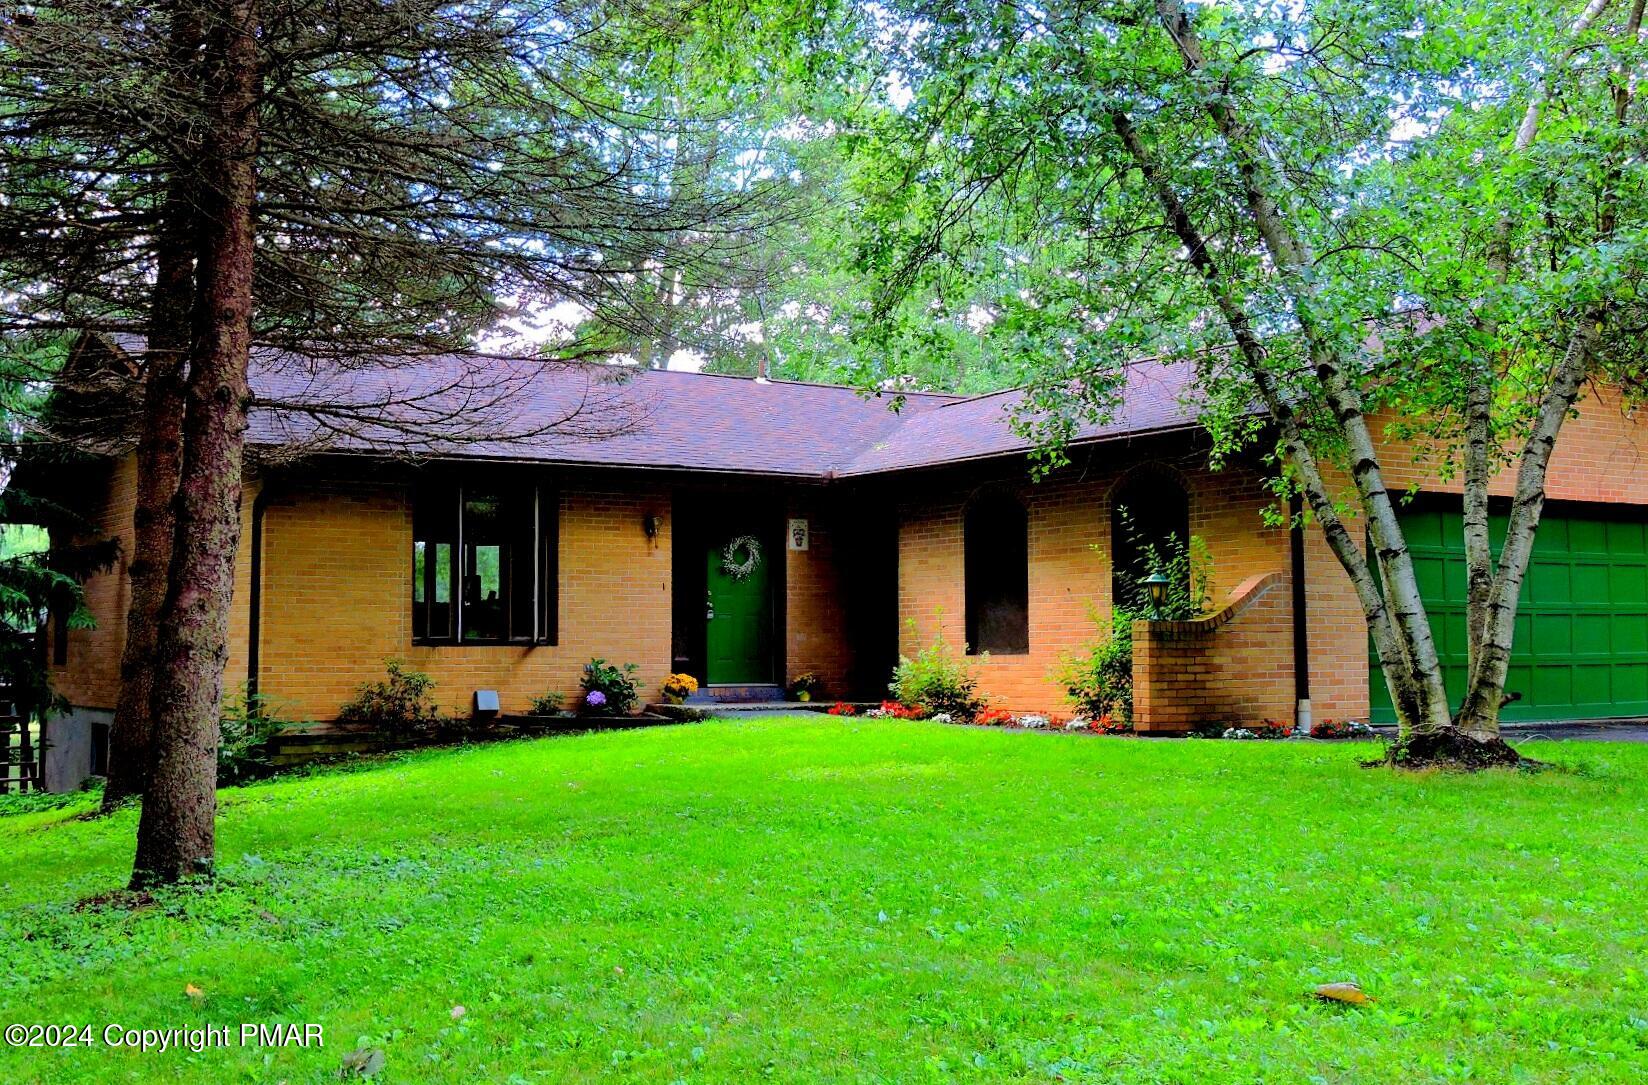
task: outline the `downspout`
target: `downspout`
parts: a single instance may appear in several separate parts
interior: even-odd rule
[[[1296,733],[1308,734],[1312,725],[1312,715],[1310,695],[1305,546],[1301,496],[1295,491],[1289,499],[1292,610],[1293,660],[1296,707]]]
[[[252,504],[252,515],[249,565],[248,634],[247,678],[246,683],[248,707],[253,714],[259,714],[257,698],[259,690],[261,614],[262,585],[261,581],[264,522],[271,486],[266,478]]]

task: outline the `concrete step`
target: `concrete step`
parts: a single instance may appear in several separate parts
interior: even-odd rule
[[[645,707],[647,711],[677,719],[722,718],[737,718],[790,715],[807,712],[824,712],[835,702],[798,702],[779,699],[737,703],[722,703],[711,701],[693,701],[689,699],[684,705],[650,704]]]
[[[705,685],[686,699],[688,705],[738,703],[744,704],[785,702],[785,692],[781,686],[770,684],[738,684],[734,685]]]

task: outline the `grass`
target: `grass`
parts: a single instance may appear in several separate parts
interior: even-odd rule
[[[351,1050],[382,1048],[381,1082],[855,1082],[1642,1081],[1648,1074],[1648,746],[1543,746],[1578,772],[1407,777],[1355,767],[1368,746],[1092,739],[814,716],[614,733],[415,754],[349,771],[282,779],[222,793],[220,877],[214,889],[169,891],[147,908],[75,905],[119,886],[127,869],[135,814],[75,821],[73,808],[0,818],[0,1020],[145,1027],[281,1021],[323,1023],[325,1047],[156,1052],[0,1049],[0,1075],[10,1081],[334,1081]],[[1360,1010],[1311,1002],[1309,989],[1354,979],[1379,1001]]]

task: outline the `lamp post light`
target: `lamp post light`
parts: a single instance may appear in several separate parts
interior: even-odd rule
[[[1143,580],[1148,595],[1153,620],[1160,620],[1162,607],[1166,601],[1170,580],[1159,572],[1154,572]]]

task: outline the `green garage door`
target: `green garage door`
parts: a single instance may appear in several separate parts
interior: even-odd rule
[[[1546,514],[1541,523],[1516,622],[1515,650],[1506,688],[1523,696],[1504,710],[1503,719],[1532,721],[1648,715],[1648,546],[1643,519],[1600,519]],[[1422,592],[1436,631],[1450,697],[1456,708],[1463,693],[1466,663],[1464,547],[1458,511],[1408,513],[1403,520]],[[1370,685],[1374,721],[1394,722],[1394,714],[1375,656]],[[1504,517],[1496,517],[1493,524],[1495,553],[1503,537]]]

